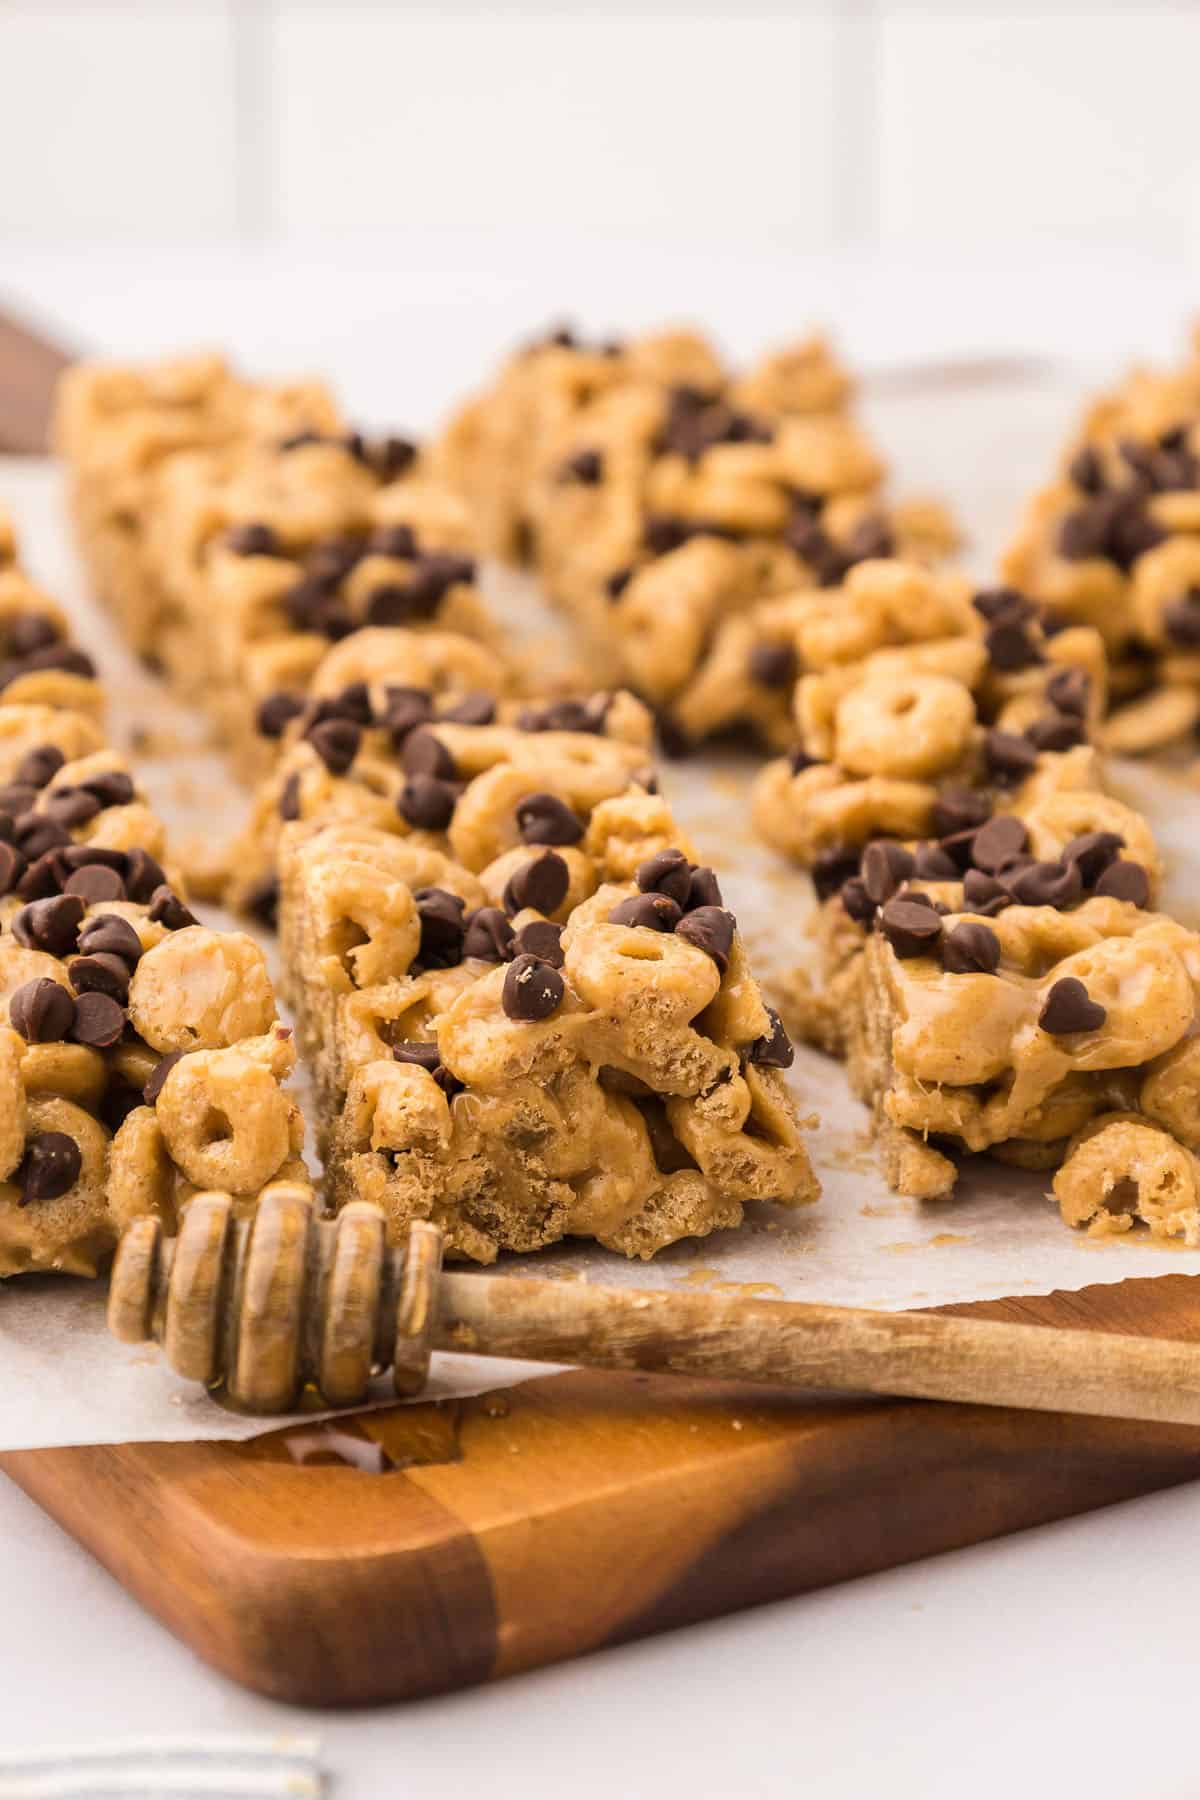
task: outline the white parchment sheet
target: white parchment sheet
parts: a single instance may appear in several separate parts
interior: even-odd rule
[[[644,1265],[583,1244],[501,1263],[500,1270],[626,1286],[690,1287],[893,1309],[1116,1281],[1131,1276],[1200,1272],[1200,1253],[1153,1246],[1143,1237],[1097,1242],[1066,1231],[1047,1195],[1048,1179],[978,1162],[949,1201],[927,1205],[890,1195],[873,1158],[864,1110],[849,1094],[839,1066],[801,1047],[790,1076],[802,1116],[817,1116],[808,1141],[824,1189],[821,1202],[796,1214],[761,1206],[740,1230],[677,1246]],[[168,1374],[153,1348],[117,1346],[105,1333],[103,1284],[23,1277],[0,1287],[0,1450],[81,1442],[249,1437],[270,1426],[239,1418]],[[0,498],[14,509],[33,573],[75,611],[81,638],[97,655],[108,683],[112,735],[130,748],[154,800],[180,838],[195,835],[217,847],[238,821],[246,803],[206,744],[202,722],[184,717],[125,652],[102,616],[86,603],[62,528],[57,475],[45,465],[0,461]],[[682,822],[719,870],[726,901],[735,910],[758,972],[766,977],[803,959],[810,904],[806,882],[753,839],[747,814],[751,761],[726,754],[666,766],[662,779]],[[1182,774],[1123,764],[1114,774],[1122,793],[1150,813],[1166,852],[1170,872],[1164,902],[1189,923],[1200,923],[1200,792]],[[969,503],[953,438],[988,407],[1007,450],[1020,442],[1021,393],[982,395],[973,414],[954,391],[892,410],[893,427],[916,438],[923,418],[936,438],[939,407],[961,507]],[[431,1394],[474,1393],[529,1377],[535,1366],[439,1356]],[[996,518],[995,495],[982,483],[971,514],[985,540],[979,561],[1012,517]],[[1075,395],[1063,381],[1053,407],[1042,385],[1034,412],[1061,431]],[[1047,427],[1027,452],[1032,480],[1047,465],[1053,438]],[[544,629],[524,591],[518,597],[527,624]],[[513,583],[502,577],[495,583],[501,603],[514,603]],[[927,437],[921,435],[923,472],[933,459]]]

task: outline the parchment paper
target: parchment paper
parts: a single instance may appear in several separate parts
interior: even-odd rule
[[[643,1265],[582,1244],[499,1263],[498,1271],[633,1286],[686,1286],[892,1309],[1088,1285],[1172,1272],[1200,1273],[1200,1253],[1151,1245],[1144,1236],[1097,1242],[1065,1230],[1047,1193],[1048,1180],[979,1161],[967,1170],[953,1199],[930,1205],[890,1195],[871,1151],[865,1111],[849,1094],[839,1066],[802,1047],[790,1076],[802,1115],[818,1117],[808,1141],[824,1189],[820,1203],[795,1214],[770,1206],[757,1207],[742,1229],[674,1247]],[[249,1437],[278,1423],[241,1419],[166,1372],[153,1348],[120,1347],[103,1330],[103,1284],[23,1277],[0,1287],[0,1450],[70,1443]],[[207,742],[203,721],[186,718],[127,654],[104,618],[86,602],[63,534],[56,473],[44,464],[0,462],[0,495],[14,510],[32,570],[75,613],[81,639],[96,653],[108,685],[112,736],[130,748],[152,797],[179,838],[196,834],[216,848],[229,834],[246,804]],[[720,871],[726,902],[735,910],[760,975],[786,970],[804,957],[808,884],[752,838],[746,802],[753,764],[728,753],[666,766],[662,780],[684,825]],[[1200,791],[1183,774],[1126,764],[1114,771],[1119,790],[1150,814],[1169,859],[1166,903],[1190,924],[1200,923]],[[940,406],[948,468],[964,469],[950,452],[969,415],[975,432],[990,414],[1008,449],[1020,441],[1020,393],[976,396],[968,410],[956,392],[890,410],[892,448],[904,434],[931,459],[923,421]],[[545,1372],[533,1365],[439,1356],[430,1395],[476,1393]],[[528,590],[497,574],[493,597],[530,632],[551,630]],[[1012,514],[985,483],[976,486],[974,516],[983,521],[980,565]],[[1076,395],[1065,380],[1052,406],[1041,384],[1034,414],[1060,431]],[[1037,474],[1047,466],[1052,440],[1029,445],[1024,463]],[[1010,495],[1013,458],[1004,458]]]

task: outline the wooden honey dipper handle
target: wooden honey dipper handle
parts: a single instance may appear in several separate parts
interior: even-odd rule
[[[251,1223],[237,1222],[227,1195],[200,1195],[188,1207],[177,1241],[165,1240],[155,1220],[137,1220],[125,1234],[114,1267],[109,1308],[110,1326],[123,1341],[159,1340],[176,1372],[212,1385],[223,1380],[232,1403],[255,1413],[288,1411],[305,1384],[315,1386],[333,1407],[361,1402],[373,1370],[392,1365],[397,1391],[410,1396],[423,1386],[431,1349],[623,1370],[647,1370],[803,1389],[914,1397],[1200,1426],[1200,1345],[917,1313],[888,1313],[699,1293],[614,1289],[529,1278],[441,1272],[441,1232],[419,1223],[402,1249],[386,1245],[382,1213],[363,1202],[350,1205],[332,1222],[315,1222],[307,1189],[280,1184],[264,1193]]]

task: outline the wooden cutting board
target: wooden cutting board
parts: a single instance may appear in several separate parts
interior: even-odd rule
[[[196,1653],[239,1682],[279,1700],[325,1706],[383,1702],[465,1686],[1102,1506],[1200,1476],[1200,1430],[916,1402],[826,1402],[668,1378],[567,1373],[481,1397],[359,1415],[346,1430],[345,1452],[392,1464],[371,1473],[336,1458],[338,1440],[319,1427],[297,1427],[239,1446],[206,1443],[58,1449],[0,1455],[0,1465]],[[1092,1329],[1200,1340],[1200,1278],[1171,1276],[944,1310],[1079,1329],[1082,1358]]]

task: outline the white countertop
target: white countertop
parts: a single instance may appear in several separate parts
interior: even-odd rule
[[[1194,1486],[476,1691],[413,1705],[343,1716],[302,1713],[254,1699],[199,1665],[14,1488],[0,1482],[0,1586],[5,1621],[1,1715],[11,1747],[147,1732],[311,1729],[322,1735],[337,1800],[377,1796],[693,1800],[726,1795],[1008,1800],[1014,1792],[1190,1800],[1196,1793],[1189,1707],[1200,1580],[1190,1556],[1190,1522],[1200,1520],[1200,1492]],[[444,259],[373,252],[156,253],[156,257],[2,254],[3,300],[27,302],[81,342],[132,353],[197,340],[233,343],[259,366],[311,365],[337,374],[364,419],[430,422],[507,338],[575,305],[597,327],[682,313],[713,320],[732,344],[746,349],[814,315],[842,322],[850,349],[874,363],[992,347],[1097,357],[1105,346],[1177,348],[1172,332],[1194,297],[1175,270],[1094,258],[1087,264],[940,268],[824,259],[781,267],[698,268],[561,244],[533,270],[508,246],[494,259],[443,245]],[[1042,420],[1027,479],[1037,479],[1059,424]],[[925,485],[938,465],[938,445],[921,441],[915,479]],[[1006,465],[995,472],[1005,496],[1019,491],[1027,475]],[[979,460],[1002,463],[1001,446],[987,440]]]

